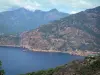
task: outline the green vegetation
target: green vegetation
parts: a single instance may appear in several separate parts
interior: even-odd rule
[[[58,66],[60,67],[53,68],[46,70],[42,70],[35,72],[24,74],[20,74],[23,75],[51,75],[55,72],[56,72],[60,69],[64,67],[65,66]]]
[[[100,75],[100,56],[93,56],[91,57],[87,57],[85,58],[85,62],[83,63],[87,63],[83,66],[81,66],[80,70],[77,71],[79,75]]]
[[[5,73],[3,69],[2,71],[2,62],[0,60],[0,75],[4,75]]]

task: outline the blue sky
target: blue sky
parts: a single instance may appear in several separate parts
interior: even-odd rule
[[[42,10],[47,11],[54,8],[58,9],[60,11],[70,13],[75,13],[89,8],[93,8],[99,6],[100,6],[100,0],[0,0],[0,12],[6,11],[10,9],[18,8],[22,7],[27,9],[33,11],[37,9],[38,9]]]

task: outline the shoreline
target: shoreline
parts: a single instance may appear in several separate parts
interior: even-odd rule
[[[95,55],[99,53],[100,53],[100,52],[94,52],[90,51],[86,50],[88,51],[75,50],[76,51],[70,50],[64,51],[52,50],[47,50],[35,49],[31,49],[31,51],[40,52],[48,52],[61,53],[66,53],[72,55],[82,56]],[[30,49],[29,48],[29,50],[30,50]]]
[[[71,50],[64,51],[54,50],[48,50],[36,49],[32,49],[20,46],[6,45],[8,46],[2,45],[0,47],[8,47],[15,48],[19,48],[28,49],[24,51],[30,50],[28,51],[39,52],[46,52],[59,53],[66,53],[71,55],[84,56],[92,55],[99,54],[100,52],[96,52],[85,50],[86,51],[77,50],[73,50],[75,51]]]

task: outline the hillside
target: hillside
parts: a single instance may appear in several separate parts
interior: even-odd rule
[[[88,56],[87,58],[86,56],[84,60],[75,60],[69,63],[58,67],[53,69],[43,70],[35,72],[24,74],[21,75],[100,75],[100,56]]]
[[[49,11],[35,10],[34,12],[32,11],[27,10],[23,8],[20,8],[15,10],[2,12],[0,14],[0,34],[7,34],[5,35],[10,34],[18,34],[22,32],[37,28],[38,27],[43,24],[46,24],[52,21],[57,20],[64,17],[69,15],[69,14],[61,12],[60,13],[57,9],[53,9]]]
[[[100,6],[92,9],[88,9],[84,11],[80,12],[76,14],[71,15],[62,19],[52,22],[48,24],[43,25],[34,30],[27,32],[21,34],[21,46],[27,48],[34,50],[34,49],[37,50],[47,50],[60,51],[64,52],[63,51],[73,50],[92,51],[97,52],[95,51],[100,51]]]
[[[20,40],[21,40],[19,36],[7,35],[0,35],[0,46],[8,46],[19,47],[20,45]]]

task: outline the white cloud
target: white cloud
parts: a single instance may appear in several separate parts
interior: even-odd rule
[[[18,2],[17,0],[17,5],[21,7],[23,7],[27,9],[32,10],[32,11],[39,8],[41,5],[35,1],[33,2],[30,0],[24,1],[26,0],[19,0]]]
[[[2,0],[1,2],[0,0],[0,4],[3,4],[1,5],[0,5],[0,9],[6,10],[7,9],[11,8],[15,6],[17,7],[21,7],[25,8],[29,10],[33,10],[32,11],[36,9],[39,9],[41,5],[37,2],[36,1],[26,0]]]
[[[78,11],[71,11],[70,14],[74,14],[79,12]]]
[[[35,9],[39,9],[41,5],[35,1],[34,2],[28,1],[29,2],[21,3],[20,6],[25,8],[26,8],[26,9],[34,11]]]
[[[70,12],[72,11],[73,14],[73,11],[82,11],[82,10],[95,7],[98,6],[100,6],[100,0],[0,0],[0,11],[8,10],[9,8],[18,7],[23,7],[29,10],[35,11],[33,10],[37,9],[41,9],[46,10],[53,8],[57,8],[57,9],[65,11]]]
[[[84,8],[87,9],[85,8],[90,8],[95,7],[100,5],[100,3],[92,3],[94,2],[98,2],[99,1],[100,2],[99,0],[97,1],[98,0],[50,0],[51,4],[52,4],[56,5],[54,4],[58,5],[62,5],[63,7],[63,5],[68,7],[77,8],[81,8],[79,9]]]
[[[42,6],[38,3],[39,2],[34,1],[34,4],[38,7]]]
[[[49,0],[50,3],[54,5],[58,5],[57,4],[56,0]]]
[[[32,7],[33,6],[27,5],[25,6],[24,7],[24,8],[29,10],[34,11],[36,9]]]
[[[74,2],[73,0],[72,5],[72,7],[79,8],[89,8],[94,7],[93,3],[89,2],[85,0],[80,0],[77,2],[78,1]]]

